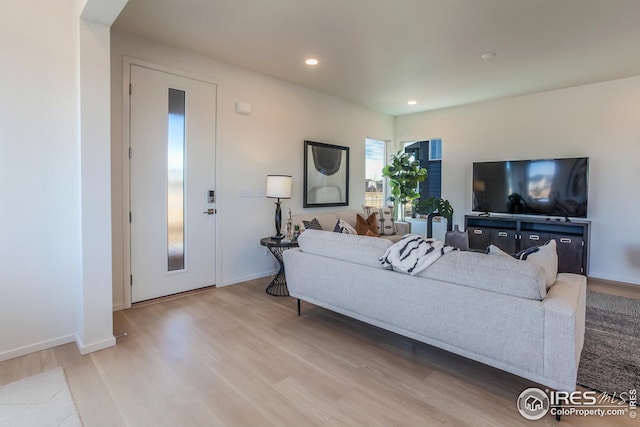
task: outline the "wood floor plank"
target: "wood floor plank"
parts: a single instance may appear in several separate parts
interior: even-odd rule
[[[263,292],[270,280],[259,279],[228,287],[212,289],[142,305],[114,313],[114,330],[117,335],[126,332],[116,346],[82,357],[73,343],[0,363],[0,386],[59,366],[64,368],[81,416],[87,426],[245,426],[510,426],[531,425],[516,410],[516,399],[522,390],[536,385],[527,380],[303,302],[301,318],[297,316],[296,300],[292,298],[275,298]],[[562,426],[630,426],[638,424],[627,417],[564,417]],[[535,423],[540,426],[559,426],[550,414]]]

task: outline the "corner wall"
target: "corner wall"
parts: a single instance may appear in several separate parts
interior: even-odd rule
[[[366,136],[389,141],[393,136],[393,118],[326,95],[187,52],[112,30],[111,38],[112,128],[112,196],[114,309],[124,308],[124,259],[122,180],[123,175],[122,80],[123,56],[129,56],[176,70],[218,84],[217,192],[218,268],[217,286],[222,286],[272,274],[275,262],[259,243],[260,238],[274,233],[273,218],[275,209],[273,201],[263,196],[267,173],[291,174],[293,178],[293,198],[282,202],[283,213],[286,217],[289,207],[294,214],[302,211],[303,161],[303,141],[307,139],[350,147],[350,208],[359,210],[364,201],[364,148]],[[252,115],[235,114],[235,102],[252,103]],[[337,208],[315,209],[331,211]]]
[[[71,1],[55,2],[41,1],[12,2],[0,16],[0,50],[3,56],[0,71],[3,98],[0,109],[0,179],[3,183],[0,222],[2,226],[0,252],[0,361],[75,340],[81,282],[80,152],[79,147],[78,24],[79,18]]]
[[[640,181],[640,109],[640,76],[601,83],[410,115],[395,117],[395,141],[403,141],[439,137],[443,139],[443,197],[451,201],[455,210],[454,223],[463,224],[465,214],[471,213],[471,197],[472,163],[478,161],[590,156],[588,218],[591,222],[590,276],[617,281],[640,284],[640,227],[637,219],[640,213],[640,200],[636,187]]]
[[[110,87],[110,27],[103,24],[81,19],[79,32],[80,50],[79,58],[80,66],[80,175],[82,255],[82,284],[76,340],[79,350],[84,354],[111,346],[116,344],[113,334],[112,303],[111,219],[110,190],[110,107],[109,103]]]

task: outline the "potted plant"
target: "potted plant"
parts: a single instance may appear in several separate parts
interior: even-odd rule
[[[383,168],[382,175],[388,178],[391,191],[391,195],[390,200],[400,204],[401,208],[400,220],[405,221],[405,208],[406,204],[412,202],[420,197],[418,190],[418,184],[426,179],[427,175],[427,169],[420,167],[419,161],[414,158],[412,154],[400,151],[391,157],[390,163]]]
[[[432,237],[432,221],[434,216],[441,216],[447,219],[447,231],[452,231],[452,219],[454,210],[449,201],[441,198],[437,198],[432,196],[424,200],[418,200],[414,202],[414,208],[416,213],[427,216],[427,237]]]
[[[437,198],[432,196],[424,200],[417,200],[414,202],[414,206],[416,213],[423,215],[429,215],[434,213],[446,218],[451,223],[454,210],[449,201],[441,198]]]

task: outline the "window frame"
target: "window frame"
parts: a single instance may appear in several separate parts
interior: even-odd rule
[[[388,203],[388,180],[382,176],[382,169],[388,162],[388,155],[389,141],[377,138],[369,137],[365,137],[365,175],[364,179],[365,183],[364,200],[364,206],[377,206],[377,203],[371,204],[369,198],[366,184],[371,180],[376,182],[381,181],[382,188],[381,195],[380,207],[386,206]],[[369,178],[368,173],[367,166],[369,162],[368,149],[368,145],[370,141],[378,143],[382,143],[382,157],[380,165],[380,169],[377,173],[379,174],[379,179]]]
[[[419,184],[418,190],[421,194],[420,199],[432,197],[442,198],[442,138],[430,138],[428,139],[421,139],[402,142],[402,150],[407,152],[407,148],[413,145],[416,145],[410,152],[418,153],[418,157],[420,157],[420,151],[425,145],[428,151],[427,160],[419,159],[421,162],[421,166],[426,168],[429,174],[431,174],[432,164],[437,162],[439,165],[439,178],[440,184],[438,193],[432,194],[427,190],[430,185],[430,179],[435,178],[435,177],[427,175],[427,180]],[[433,151],[439,151],[437,158],[433,158],[432,153],[433,142],[438,142],[438,150]],[[424,197],[423,192],[427,192],[426,197]]]

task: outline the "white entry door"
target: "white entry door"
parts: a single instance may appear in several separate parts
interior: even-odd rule
[[[215,171],[216,85],[132,64],[130,70],[130,209],[131,231],[131,287],[132,303],[213,285],[215,284]]]

